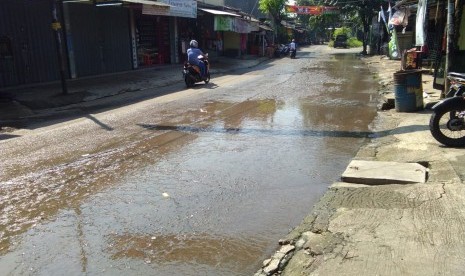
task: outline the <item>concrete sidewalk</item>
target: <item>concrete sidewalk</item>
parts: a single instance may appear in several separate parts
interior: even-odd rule
[[[3,89],[0,93],[0,128],[3,126],[14,126],[21,122],[39,116],[44,113],[44,110],[56,108],[62,108],[70,105],[82,103],[91,104],[96,100],[130,92],[135,92],[162,87],[178,83],[184,83],[182,76],[182,64],[174,65],[162,65],[144,69],[98,76],[67,80],[68,92],[65,96],[62,92],[61,82],[56,82],[45,84],[40,84],[8,89]],[[214,75],[222,74],[236,70],[246,68],[250,68],[269,59],[265,57],[247,56],[242,59],[235,59],[223,57],[218,57],[210,59],[211,65],[211,74]]]
[[[301,224],[280,241],[277,252],[263,263],[263,267],[257,272],[255,276],[272,275],[446,275],[465,275],[465,186],[463,182],[465,175],[465,152],[461,149],[444,147],[434,140],[430,133],[428,124],[432,111],[427,109],[405,113],[391,109],[384,111],[379,111],[377,119],[372,123],[373,137],[369,143],[359,150],[354,160],[368,161],[378,164],[420,164],[426,168],[427,173],[426,180],[415,183],[384,183],[363,181],[364,184],[338,182],[331,185],[328,190]],[[362,58],[375,74],[380,83],[380,94],[389,99],[394,99],[393,73],[400,69],[400,62],[383,59],[379,57]],[[425,106],[430,106],[439,100],[441,92],[432,88],[433,77],[428,74],[422,74]],[[390,175],[394,174],[391,167],[380,166],[376,178],[385,180],[386,171]],[[361,170],[358,165],[352,164],[351,170]]]

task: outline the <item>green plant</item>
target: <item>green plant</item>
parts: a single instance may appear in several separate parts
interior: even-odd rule
[[[334,39],[338,36],[336,35],[340,35],[344,34],[348,36],[346,37],[351,37],[351,33],[352,33],[351,29],[347,27],[343,27],[339,28],[336,28],[333,34],[333,39]]]
[[[349,37],[348,42],[348,47],[352,48],[352,47],[356,48],[354,47],[361,47],[363,46],[363,42],[354,37]]]
[[[363,42],[358,40],[357,38],[352,36],[352,29],[348,27],[343,27],[335,29],[333,36],[333,40],[331,40],[329,44],[332,48],[334,45],[334,39],[339,35],[345,35],[348,37],[347,44],[349,48],[352,48],[359,47],[363,46]]]

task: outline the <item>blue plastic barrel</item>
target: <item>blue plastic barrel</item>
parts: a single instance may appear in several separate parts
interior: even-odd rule
[[[423,109],[423,99],[422,78],[422,74],[421,70],[408,70],[404,71],[399,71],[394,74],[394,81],[395,103],[395,107],[396,111],[401,112],[411,112]]]

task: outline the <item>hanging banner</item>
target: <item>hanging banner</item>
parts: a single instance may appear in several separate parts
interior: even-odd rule
[[[218,16],[218,15],[214,17],[214,31],[234,31],[235,27],[234,26],[234,19],[233,17],[225,16]]]
[[[389,57],[392,59],[400,59],[399,46],[398,48],[397,34],[395,28],[394,28],[391,33],[391,37],[389,43],[388,42],[389,52]]]
[[[301,14],[312,15],[321,15],[323,11],[323,7],[319,6],[300,6],[286,5],[286,12],[291,13]]]
[[[286,12],[291,13],[306,15],[319,15],[326,14],[324,15],[333,14],[337,14],[341,12],[338,7],[315,6],[302,6],[286,5]]]
[[[426,39],[426,22],[425,17],[426,19],[427,4],[427,0],[420,0],[418,3],[415,30],[415,46],[424,46]]]
[[[340,12],[339,8],[337,7],[323,7],[323,14],[327,15],[332,14],[339,14]]]

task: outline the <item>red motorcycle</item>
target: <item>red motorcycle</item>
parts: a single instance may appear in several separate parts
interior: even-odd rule
[[[208,53],[204,55],[199,55],[197,59],[202,60],[205,65],[206,74],[205,72],[205,78],[202,78],[201,73],[201,71],[199,67],[195,65],[192,65],[187,62],[184,63],[183,76],[185,83],[188,88],[194,86],[196,82],[197,83],[201,82],[205,82],[205,84],[208,84],[210,80],[209,64],[208,57]]]

